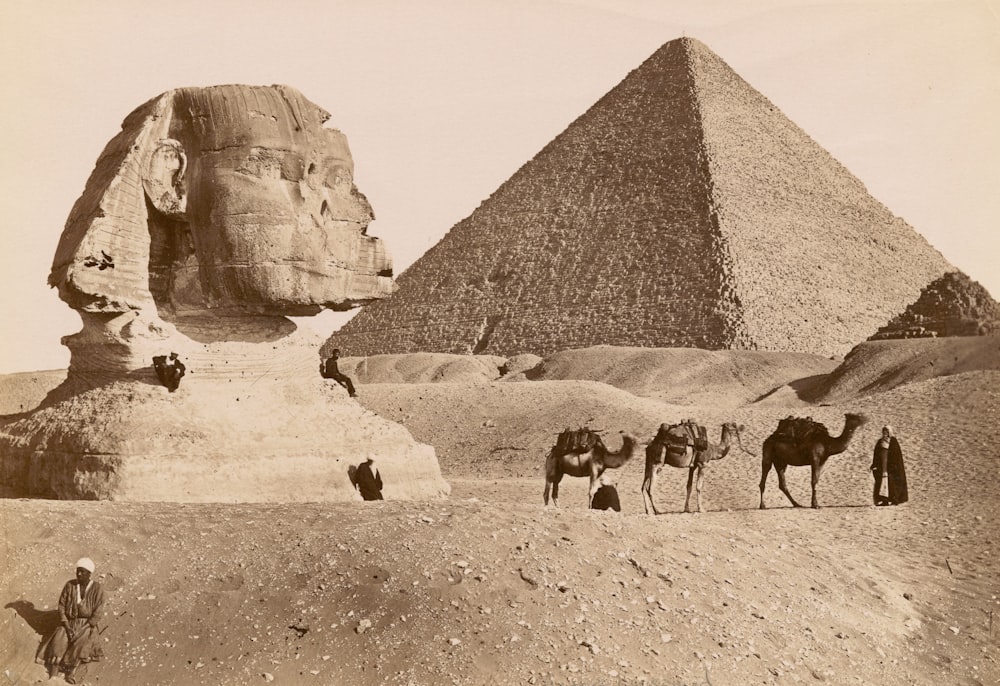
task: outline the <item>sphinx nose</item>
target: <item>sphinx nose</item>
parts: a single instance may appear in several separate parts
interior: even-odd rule
[[[359,225],[363,234],[370,222],[374,220],[374,212],[364,195],[360,193],[352,193],[350,200],[340,199],[324,199],[320,204],[319,210],[316,216],[317,222],[321,227],[332,228],[338,226],[342,226],[346,223]]]
[[[357,202],[359,209],[363,216],[364,220],[363,225],[365,226],[375,219],[374,211],[365,195],[360,192],[356,188],[352,188],[352,197],[354,197]]]

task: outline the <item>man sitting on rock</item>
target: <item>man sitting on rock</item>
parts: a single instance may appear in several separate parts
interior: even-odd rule
[[[320,371],[322,377],[328,379],[332,379],[336,381],[348,391],[350,397],[356,397],[355,389],[352,380],[346,375],[339,371],[337,360],[339,359],[339,349],[334,349],[330,358],[321,364]]]
[[[184,376],[186,369],[185,365],[180,361],[177,352],[171,352],[168,358],[162,355],[153,357],[153,361],[154,369],[160,382],[167,388],[169,392],[174,392],[179,386],[180,380]]]

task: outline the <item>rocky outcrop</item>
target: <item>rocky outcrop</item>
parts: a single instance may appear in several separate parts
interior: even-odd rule
[[[545,356],[561,350],[599,345],[788,351],[841,356],[916,297],[923,286],[951,267],[918,233],[869,195],[863,184],[699,41],[688,38],[668,42],[555,138],[398,278],[399,292],[367,308],[332,336],[327,345],[355,355],[432,351],[509,356],[526,352]]]
[[[319,377],[318,341],[286,317],[312,315],[323,309],[346,309],[387,296],[395,289],[389,255],[379,239],[366,235],[373,211],[353,182],[353,162],[344,134],[323,126],[330,115],[290,87],[223,86],[172,90],[144,104],[124,120],[122,132],[107,145],[68,220],[56,251],[49,282],[84,321],[82,331],[62,339],[72,352],[67,378],[35,411],[6,417],[0,425],[0,478],[7,492],[70,499],[213,501],[357,500],[348,467],[375,455],[386,482],[386,497],[431,497],[447,493],[432,447],[418,444],[405,429],[364,411],[337,385]],[[186,369],[176,390],[154,368],[153,359],[174,353]]]
[[[945,274],[924,287],[916,301],[878,330],[869,340],[984,335],[1000,333],[1000,306],[984,287],[960,271],[953,271]]]

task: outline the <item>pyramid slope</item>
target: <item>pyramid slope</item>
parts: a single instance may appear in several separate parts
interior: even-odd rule
[[[540,355],[595,345],[783,350],[829,355],[843,354],[916,297],[921,287],[948,269],[947,262],[910,228],[868,195],[863,185],[703,45],[689,38],[668,42],[574,122],[398,278],[398,293],[365,309],[326,342],[355,356],[422,351],[511,355],[528,352]]]
[[[866,337],[951,266],[916,231],[870,195],[863,184],[702,43],[688,40],[720,234],[733,260],[728,266],[742,315],[739,347],[841,354]]]

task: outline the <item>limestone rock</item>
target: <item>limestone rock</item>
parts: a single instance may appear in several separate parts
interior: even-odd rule
[[[233,314],[310,315],[325,307],[342,310],[390,294],[393,289],[391,260],[380,240],[365,234],[374,213],[353,182],[354,165],[344,134],[322,126],[330,115],[289,86],[227,86],[173,89],[145,103],[126,118],[121,131],[104,149],[80,199],[74,205],[57,249],[49,281],[72,308],[88,312],[117,313],[155,308],[163,319],[198,311]]]
[[[379,239],[366,235],[373,211],[353,182],[353,163],[344,134],[322,126],[330,115],[289,87],[220,86],[171,90],[141,106],[124,120],[122,132],[108,144],[68,220],[57,249],[49,281],[83,320],[82,331],[62,339],[72,352],[67,378],[33,411],[0,418],[0,485],[14,494],[72,499],[191,501],[319,501],[360,499],[350,482],[351,467],[374,455],[382,474],[387,498],[427,498],[448,494],[432,447],[418,444],[405,429],[362,409],[337,384],[319,377],[319,339],[285,317],[315,314],[324,308],[345,309],[389,295],[394,289],[390,257]],[[154,371],[153,358],[175,353],[187,369],[178,388],[170,391]]]
[[[365,309],[331,337],[327,344],[358,356],[426,351],[510,356],[525,352],[547,356],[559,351],[598,345],[761,350],[843,355],[916,297],[920,288],[952,267],[917,232],[869,195],[864,185],[709,49],[696,40],[685,38],[668,42],[563,131],[399,277],[399,292]]]

